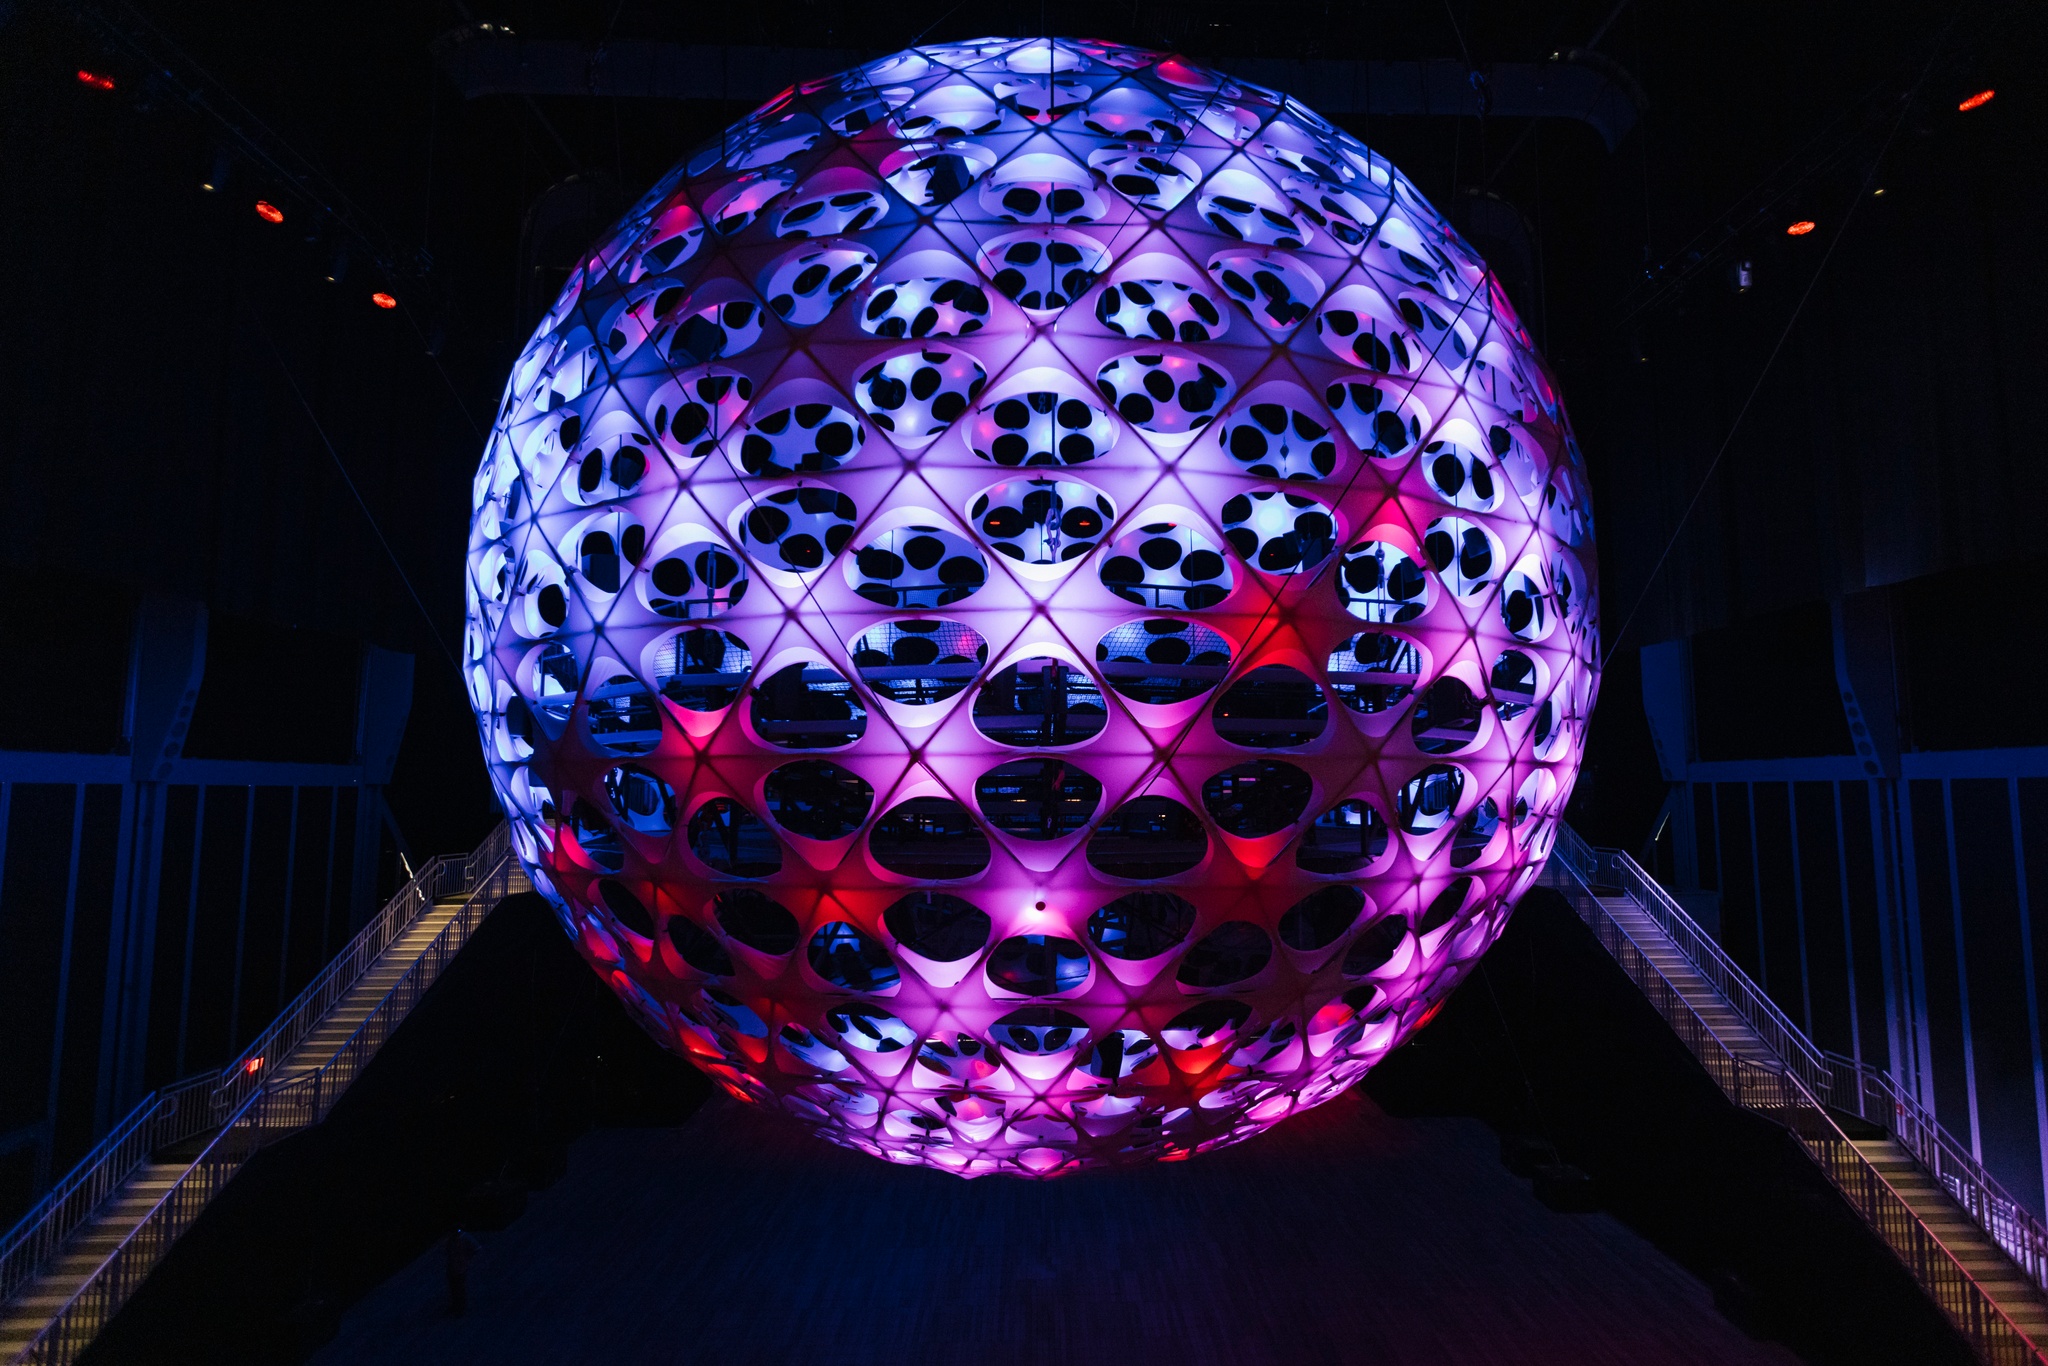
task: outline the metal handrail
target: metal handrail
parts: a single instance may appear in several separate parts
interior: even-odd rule
[[[2048,1292],[2048,1226],[2007,1190],[1925,1107],[1883,1070],[1819,1048],[1765,994],[1668,893],[1623,850],[1591,848],[1570,827],[1561,827],[1556,849],[1574,875],[1589,886],[1616,886],[1638,909],[1652,919],[1699,973],[1705,977],[1775,1056],[1825,1105],[1886,1128],[2037,1286]]]
[[[510,846],[508,829],[502,823],[469,855],[435,857],[412,878],[236,1060],[225,1068],[198,1074],[157,1090],[142,1100],[0,1239],[0,1304],[37,1276],[74,1232],[143,1165],[150,1153],[219,1126],[358,981],[369,968],[446,888],[477,886],[484,869],[501,865]]]
[[[307,1116],[301,1122],[308,1125],[320,1122],[464,945],[484,916],[508,893],[513,861],[506,857],[468,896],[462,906],[357,1028],[318,1068],[279,1080],[275,1088],[280,1094],[296,1096],[295,1103]]]
[[[284,1135],[320,1122],[463,946],[483,918],[509,893],[514,864],[505,827],[501,825],[473,854],[462,860],[435,860],[463,868],[470,889],[463,905],[376,1005],[360,1027],[314,1069],[271,1080],[244,1096],[211,1142],[128,1236],[108,1255],[43,1329],[13,1360],[13,1366],[69,1366],[212,1199],[255,1152]]]
[[[1583,856],[1590,851],[1573,836],[1575,846],[1547,866],[1542,880],[1561,893],[1732,1102],[1769,1115],[1786,1126],[1852,1207],[1880,1236],[1983,1359],[1995,1366],[2038,1366],[2047,1359],[1857,1147],[1792,1066],[1771,1067],[1730,1048],[1598,898],[1583,871],[1593,862]],[[1744,975],[1739,981],[1755,991]]]
[[[2048,1226],[2015,1197],[1914,1098],[1900,1088],[1895,1079],[1876,1068],[1830,1052],[1828,1058],[1836,1073],[1836,1087],[1829,1102],[1834,1108],[1884,1126],[1945,1189],[1951,1198],[1995,1241],[2036,1286],[2048,1291]]]
[[[0,1239],[0,1304],[10,1299],[54,1258],[64,1243],[147,1160],[150,1153],[212,1128],[216,1121],[210,1097],[220,1074],[211,1071],[173,1083],[150,1094],[123,1119]]]
[[[474,886],[483,868],[497,866],[509,847],[509,830],[502,822],[477,849],[464,856],[438,856],[422,866],[388,903],[243,1052],[224,1069],[213,1101],[223,1112],[234,1107],[263,1082],[317,1026],[381,956],[438,899],[453,889]]]
[[[1569,854],[1568,865],[1587,886],[1614,885],[1654,922],[1772,1052],[1795,1070],[1810,1089],[1824,1094],[1832,1089],[1833,1077],[1823,1054],[1804,1034],[1667,892],[1623,851],[1591,848],[1570,827],[1561,825],[1555,852]]]
[[[69,1366],[154,1269],[170,1246],[187,1230],[213,1198],[261,1146],[262,1113],[269,1096],[262,1090],[246,1098],[195,1160],[44,1327],[13,1359],[17,1366]]]

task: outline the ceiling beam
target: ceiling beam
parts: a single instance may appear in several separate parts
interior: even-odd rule
[[[521,38],[481,24],[446,33],[431,45],[436,63],[467,99],[499,95],[637,98],[758,103],[794,84],[841,71],[886,53],[851,49],[688,44],[625,39],[600,45],[567,40]],[[1215,59],[1213,64],[1235,76],[1294,95],[1319,114],[1447,117],[1562,118],[1591,126],[1611,152],[1635,123],[1643,97],[1627,73],[1598,57],[1573,51],[1542,62],[1504,62],[1471,67],[1458,60],[1383,61],[1251,57]]]

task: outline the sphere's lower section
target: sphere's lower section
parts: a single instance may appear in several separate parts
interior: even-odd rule
[[[1432,870],[1395,851],[1382,877],[1316,883],[1294,856],[1261,870],[1210,850],[1200,882],[1156,889],[1105,886],[1093,871],[1049,875],[1011,864],[948,890],[897,885],[860,853],[766,889],[680,880],[659,885],[591,871],[566,840],[537,872],[582,952],[651,1034],[744,1101],[785,1111],[828,1140],[894,1161],[928,1164],[961,1174],[1052,1175],[1082,1167],[1179,1158],[1239,1140],[1347,1088],[1424,1022],[1490,943],[1537,865],[1526,856],[1475,874]],[[957,839],[930,827],[910,841],[915,856],[937,863],[960,857]],[[1146,828],[1128,848],[1139,859],[1175,858],[1171,831]],[[1348,848],[1333,839],[1308,856],[1343,860]]]

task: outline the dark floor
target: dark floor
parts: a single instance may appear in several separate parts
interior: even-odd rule
[[[1494,1133],[1472,1119],[1392,1119],[1356,1091],[1246,1144],[1184,1164],[1028,1183],[897,1168],[823,1144],[770,1117],[720,1097],[680,1129],[598,1130],[575,1144],[568,1173],[486,1246],[473,1268],[468,1316],[448,1316],[441,1255],[430,1251],[351,1309],[317,1366],[381,1363],[889,1363],[1229,1364],[1283,1363],[1792,1363],[1785,1348],[1750,1341],[1715,1311],[1699,1282],[1608,1215],[1552,1213],[1501,1166]]]

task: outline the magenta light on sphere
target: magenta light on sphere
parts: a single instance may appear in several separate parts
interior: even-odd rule
[[[1597,682],[1597,592],[1586,476],[1552,381],[1488,268],[1394,167],[1292,99],[1171,56],[1101,43],[1035,39],[918,48],[782,94],[672,170],[580,264],[513,369],[476,481],[468,560],[467,677],[492,778],[522,860],[585,956],[650,1032],[732,1092],[868,1154],[974,1176],[1189,1157],[1335,1096],[1421,1025],[1491,944],[1548,853],[1578,766]]]

